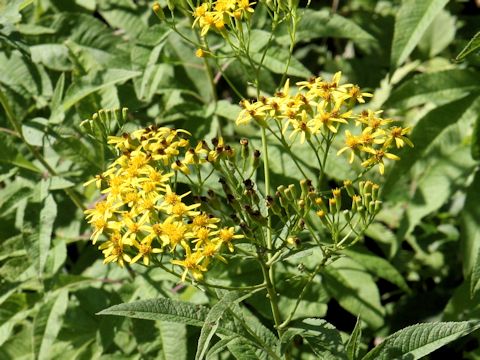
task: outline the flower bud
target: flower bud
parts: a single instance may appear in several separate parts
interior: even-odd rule
[[[155,2],[152,7],[152,9],[156,15],[161,21],[165,21],[166,20],[164,12],[161,6],[158,2]]]
[[[241,155],[242,159],[247,159],[249,155],[250,151],[249,150],[249,144],[248,139],[243,138],[243,139],[240,140],[241,148]]]
[[[344,182],[344,186],[349,196],[352,197],[355,195],[355,191],[351,180],[345,180]]]
[[[261,154],[259,150],[255,150],[253,154],[252,163],[252,167],[255,169],[257,169],[260,163],[260,158]]]
[[[329,210],[331,214],[336,214],[338,209],[337,208],[337,200],[334,198],[330,198],[329,201]]]

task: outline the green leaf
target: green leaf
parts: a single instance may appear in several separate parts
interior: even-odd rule
[[[165,298],[145,300],[116,305],[101,311],[96,315],[111,315],[124,316],[143,319],[154,320],[159,320],[171,322],[176,322],[199,327],[202,327],[208,315],[210,309],[205,306],[188,303]],[[218,328],[219,332],[226,335],[230,335],[234,334],[242,336],[243,332],[237,330],[234,324],[230,322],[223,322]]]
[[[220,324],[220,320],[225,312],[232,303],[241,301],[246,298],[250,296],[250,294],[245,295],[244,293],[238,292],[226,292],[214,306],[210,310],[208,314],[202,327],[200,336],[198,341],[197,350],[195,357],[195,360],[202,360],[205,356],[210,342],[217,329]]]
[[[391,55],[391,68],[394,69],[400,66],[406,60],[420,40],[428,27],[438,14],[448,2],[448,0],[426,0],[422,1],[412,0],[404,0],[396,16],[394,34]]]
[[[457,190],[466,186],[469,176],[478,164],[471,158],[470,146],[466,140],[469,136],[473,121],[473,117],[477,116],[480,105],[480,98],[477,98],[474,105],[467,109],[461,119],[446,128],[428,147],[411,171],[416,187],[412,197],[405,193],[402,199],[408,203],[397,234],[397,239],[402,239],[409,234],[421,221],[423,217],[440,208]],[[441,122],[442,118],[433,118],[430,120]],[[429,135],[425,134],[427,140]]]
[[[362,360],[384,360],[399,359],[412,360],[419,359],[424,356],[447,344],[480,328],[480,321],[466,321],[462,322],[443,322],[416,324],[403,329],[387,337],[383,342],[368,353]]]
[[[341,251],[351,258],[364,267],[369,272],[398,286],[398,287],[406,292],[411,292],[404,278],[399,272],[391,263],[384,259],[371,253],[365,249],[356,248],[353,250],[347,250]]]
[[[34,320],[34,353],[36,359],[50,359],[50,352],[53,345],[62,326],[63,321],[63,317],[67,309],[68,301],[68,290],[63,290],[58,293],[58,295],[41,306]]]
[[[42,209],[40,213],[38,245],[39,250],[38,265],[38,270],[40,275],[43,273],[50,247],[53,229],[53,225],[57,214],[57,206],[53,197],[50,193],[46,198]]]
[[[87,76],[79,79],[72,84],[67,90],[62,105],[62,110],[65,112],[71,107],[87,96],[91,94],[115,84],[121,83],[140,75],[141,73],[137,71],[132,71],[121,69],[107,69],[107,70],[99,72],[92,76]]]
[[[323,273],[324,277],[324,283],[327,290],[339,303],[344,309],[356,316],[362,313],[362,319],[373,328],[378,328],[382,326],[384,322],[384,309],[381,304],[378,288],[372,278],[362,266],[350,259],[345,257],[337,260],[331,265],[326,268]]]
[[[454,69],[438,72],[421,74],[417,75],[405,82],[393,91],[385,105],[388,107],[408,108],[424,104],[430,102],[441,104],[454,100],[469,94],[474,90],[480,90],[480,86],[478,80],[479,74],[470,70],[464,69]]]
[[[162,350],[163,360],[187,360],[187,334],[186,327],[184,324],[160,321],[158,325],[160,332],[160,338],[162,346]]]
[[[357,319],[355,326],[345,346],[346,348],[346,353],[349,360],[354,360],[358,358],[358,354],[361,344],[362,332],[360,315]]]
[[[480,48],[480,32],[477,32],[474,36],[465,47],[458,55],[455,60],[457,61],[461,61],[465,59],[468,55],[477,50]]]
[[[353,21],[335,13],[335,14],[328,10],[323,10],[315,11],[310,9],[306,9],[299,13],[299,20],[296,35],[297,42],[308,42],[314,39],[330,37],[335,38],[345,38],[353,40],[375,40],[372,36]],[[281,44],[289,43],[290,39],[289,34],[286,32],[277,37],[277,42]]]
[[[432,58],[439,54],[452,42],[455,37],[456,25],[456,18],[447,11],[442,9],[430,25],[425,32],[418,45],[419,49],[430,58]]]
[[[479,191],[480,187],[480,171],[476,171],[475,176],[466,193],[466,198],[461,217],[461,251],[463,263],[463,274],[466,279],[471,273],[471,288],[474,293],[478,290],[479,283],[480,259],[477,254],[480,253],[480,231],[479,227],[480,211],[480,195]]]
[[[477,117],[480,110],[480,98],[477,93],[439,107],[435,108],[418,121],[411,134],[410,138],[415,146],[413,149],[406,148],[399,152],[401,160],[395,163],[393,167],[390,171],[386,182],[382,190],[384,194],[388,194],[393,191],[397,183],[402,179],[402,175],[408,174],[411,168],[421,159],[425,158],[425,154],[434,141],[438,143],[446,128],[457,122],[466,121],[470,123]],[[452,140],[451,145],[456,145]],[[456,141],[464,141],[460,139]]]
[[[290,343],[293,341],[295,336],[301,336],[310,346],[319,359],[331,360],[340,359],[346,359],[343,345],[340,333],[335,327],[323,319],[308,318],[298,322],[293,322],[282,336],[281,340],[282,350],[282,355],[286,352]]]

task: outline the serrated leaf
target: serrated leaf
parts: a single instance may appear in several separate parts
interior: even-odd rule
[[[58,293],[58,295],[41,306],[34,320],[34,353],[36,359],[49,359],[52,345],[53,345],[62,326],[63,321],[63,317],[66,311],[68,303],[68,291],[63,290]]]
[[[394,69],[400,66],[406,60],[420,40],[428,27],[438,14],[448,2],[448,0],[426,0],[422,1],[412,0],[404,0],[396,16],[394,35],[392,44],[391,61],[391,68]]]
[[[283,335],[281,340],[282,354],[286,352],[289,345],[293,340],[295,336],[301,336],[310,346],[319,359],[331,360],[340,359],[346,359],[343,345],[340,333],[335,327],[323,319],[308,318],[298,322],[292,323]]]
[[[447,102],[452,101],[471,93],[473,89],[480,91],[480,86],[478,80],[480,75],[476,72],[465,69],[454,69],[445,71],[421,74],[417,75],[405,82],[396,89],[392,93],[385,105],[389,107],[408,108],[421,105],[428,102],[443,104]]]
[[[214,306],[213,305],[208,314],[202,327],[197,347],[197,351],[195,356],[195,360],[202,360],[205,356],[208,349],[209,344],[219,325],[220,324],[220,320],[225,312],[232,303],[240,301],[250,296],[250,294],[246,295],[240,292],[226,292]]]
[[[389,336],[380,344],[363,357],[362,360],[384,360],[399,359],[412,360],[419,359],[424,356],[445,345],[480,328],[480,321],[467,321],[463,322],[442,322],[417,324],[403,329]]]
[[[158,324],[158,327],[160,331],[160,338],[162,346],[162,350],[163,360],[187,360],[187,333],[186,328],[184,324],[160,321]]]
[[[465,47],[458,55],[455,60],[457,61],[461,61],[470,54],[480,48],[480,32],[477,32],[474,36]]]
[[[405,280],[398,270],[386,260],[369,252],[365,249],[357,248],[353,250],[344,250],[343,252],[358,263],[362,265],[365,269],[373,274],[394,284],[406,292],[411,292]]]

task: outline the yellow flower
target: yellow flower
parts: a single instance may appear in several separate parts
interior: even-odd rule
[[[387,133],[387,141],[386,139],[384,146],[388,148],[393,141],[398,149],[402,147],[406,144],[411,147],[414,147],[413,143],[404,135],[406,135],[410,132],[411,128],[410,127],[404,128],[396,126],[391,128],[390,128]]]
[[[382,149],[374,150],[376,149],[368,148],[362,148],[362,150],[371,154],[373,155],[361,164],[362,166],[367,167],[372,166],[378,164],[380,174],[384,175],[384,164],[383,159],[384,157],[393,160],[399,160],[401,159],[397,156],[393,154],[386,152]]]
[[[203,272],[207,271],[207,267],[200,265],[204,257],[201,252],[191,252],[190,248],[186,247],[186,255],[184,260],[171,260],[171,263],[185,268],[181,278],[182,282],[184,282],[188,273],[191,273],[195,280],[199,280],[203,278]]]
[[[122,237],[119,232],[114,232],[110,237],[108,241],[100,245],[99,248],[105,256],[104,263],[106,264],[112,262],[117,262],[122,268],[125,261],[129,263],[131,262],[131,258],[128,254],[124,253],[124,246]]]
[[[232,240],[237,239],[244,238],[244,235],[236,234],[235,235],[234,227],[225,227],[220,230],[218,234],[218,238],[222,244],[225,244],[228,248],[230,252],[234,252],[234,247],[232,243]]]
[[[138,240],[133,239],[131,243],[138,251],[138,253],[131,261],[132,264],[137,262],[139,259],[143,258],[143,262],[147,267],[150,263],[150,254],[161,253],[163,249],[157,248],[152,248],[151,243],[153,238],[151,237],[147,237],[141,242],[136,241]]]

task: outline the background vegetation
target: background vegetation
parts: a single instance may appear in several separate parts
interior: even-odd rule
[[[151,10],[151,1],[111,0],[0,0],[0,302],[0,359],[43,358],[156,358],[181,360],[194,358],[200,329],[179,324],[94,315],[113,304],[162,296],[207,305],[208,297],[191,285],[177,285],[177,280],[165,272],[134,266],[131,271],[103,265],[100,252],[89,242],[90,230],[84,220],[81,205],[89,207],[98,196],[93,187],[82,188],[81,184],[104,170],[112,154],[79,124],[101,109],[130,108],[126,129],[155,124],[186,128],[198,139],[221,134],[232,143],[245,136],[258,144],[258,135],[254,127],[235,128],[239,98],[219,74],[214,73],[216,87],[212,87],[203,60],[193,57],[195,49],[162,24]],[[362,353],[383,337],[411,324],[433,320],[460,321],[480,318],[480,176],[479,169],[480,57],[477,50],[453,61],[479,30],[480,14],[474,1],[391,1],[353,0],[349,1],[313,1],[301,14],[296,45],[288,76],[297,80],[320,74],[328,77],[340,69],[349,82],[357,83],[376,95],[369,107],[389,109],[388,115],[414,127],[411,138],[415,145],[387,170],[387,177],[373,179],[384,184],[382,196],[385,205],[363,242],[350,252],[349,257],[335,262],[301,303],[301,315],[322,317],[347,334],[351,333],[362,305]],[[279,84],[289,46],[288,34],[280,28],[266,58],[262,78],[264,90],[273,94]],[[476,332],[430,355],[472,359],[480,358],[480,336]],[[275,150],[270,154],[275,185],[301,180],[285,154]],[[238,62],[224,62],[223,67],[244,97],[253,96],[246,77]],[[330,163],[327,172],[332,182],[349,176],[350,167],[345,159]],[[259,298],[253,297],[244,304],[266,324],[271,316]],[[299,274],[283,284],[294,288],[303,280]],[[180,31],[190,34],[190,19],[179,23]],[[267,46],[264,35],[258,31],[257,49]],[[256,12],[254,20],[259,28],[267,17]],[[312,258],[307,256],[297,260],[304,266],[311,266]],[[229,358],[225,351],[211,358]],[[285,306],[294,299],[284,298]]]

